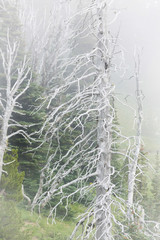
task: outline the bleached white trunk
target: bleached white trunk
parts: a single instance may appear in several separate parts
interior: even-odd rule
[[[1,140],[0,142],[0,182],[1,182],[3,167],[3,161],[4,153],[6,146],[4,143],[3,144]]]
[[[111,164],[110,143],[111,138],[110,134],[109,123],[107,120],[108,118],[109,108],[106,107],[105,109],[101,111],[99,115],[98,126],[98,145],[100,153],[100,158],[97,167],[97,174],[98,174],[97,178],[98,184],[97,188],[96,217],[96,239],[99,240],[107,240],[111,239],[111,194],[112,192],[110,175],[111,177]]]
[[[4,155],[5,151],[7,147],[7,134],[8,130],[9,120],[11,116],[12,108],[10,101],[8,101],[6,107],[4,115],[2,122],[2,126],[0,132],[0,183],[1,181],[3,169],[3,167],[4,161],[3,163]]]
[[[136,177],[136,173],[138,162],[139,155],[141,147],[141,143],[142,125],[143,116],[142,101],[142,96],[143,98],[142,92],[140,88],[139,75],[139,63],[138,61],[138,65],[136,68],[136,90],[137,108],[138,106],[137,115],[137,133],[135,139],[135,144],[133,152],[133,156],[132,160],[129,161],[129,165],[128,182],[128,220],[130,221],[134,221],[134,211],[133,206],[134,202],[134,190]]]
[[[98,114],[97,139],[98,146],[99,152],[99,161],[97,165],[97,187],[96,191],[97,195],[96,204],[96,240],[109,240],[112,238],[111,233],[111,229],[112,225],[111,220],[111,196],[112,192],[111,181],[111,155],[110,151],[111,145],[111,129],[112,119],[110,113],[110,94],[111,86],[109,81],[108,70],[106,66],[108,60],[106,50],[106,39],[107,39],[105,26],[104,25],[104,21],[105,21],[103,13],[105,9],[106,12],[106,6],[102,6],[99,0],[99,6],[97,10],[98,25],[98,29],[97,40],[98,38],[97,47],[97,69],[99,69],[97,75],[100,79],[101,82],[98,87],[100,107]]]

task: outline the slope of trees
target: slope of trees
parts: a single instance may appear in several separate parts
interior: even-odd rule
[[[115,87],[112,81],[112,71],[115,71],[116,54],[119,49],[117,37],[113,37],[108,24],[115,21],[116,16],[112,17],[111,5],[113,1],[95,0],[84,3],[79,2],[78,9],[71,10],[73,4],[69,1],[55,1],[49,17],[44,25],[43,34],[36,22],[25,22],[25,11],[19,15],[27,27],[34,26],[32,34],[27,38],[27,48],[30,52],[26,55],[21,33],[27,31],[20,28],[18,18],[14,17],[15,29],[11,23],[10,17],[14,13],[17,17],[20,10],[9,1],[1,1],[2,21],[2,35],[1,39],[3,43],[1,48],[0,105],[0,177],[1,181],[0,188],[5,199],[20,201],[23,193],[30,203],[32,211],[38,207],[40,212],[45,206],[53,223],[60,211],[64,212],[64,217],[68,215],[71,204],[80,203],[84,205],[85,212],[80,215],[70,239],[94,239],[98,240],[127,239],[158,239],[158,230],[154,231],[153,225],[158,223],[149,221],[148,202],[154,197],[154,220],[159,221],[159,214],[157,214],[159,193],[156,188],[159,177],[159,165],[157,156],[156,173],[152,183],[152,191],[144,188],[149,184],[145,169],[147,158],[141,149],[142,145],[141,137],[142,129],[142,92],[139,85],[139,61],[135,70],[137,110],[136,117],[136,136],[127,137],[123,136],[117,122],[118,110],[114,109],[118,99],[115,94]],[[86,40],[90,43],[88,48],[84,48]],[[22,192],[22,183],[24,179],[24,188]],[[27,59],[30,54],[30,61]]]

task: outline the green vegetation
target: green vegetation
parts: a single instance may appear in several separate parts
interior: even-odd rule
[[[33,214],[32,215],[30,211],[28,211],[21,207],[19,207],[12,201],[6,201],[2,200],[2,197],[0,197],[0,209],[1,207],[0,216],[0,240],[23,240],[21,239],[28,240],[49,240],[53,239],[58,240],[67,240],[67,239],[74,228],[75,224],[74,220],[66,221],[57,220],[56,223],[50,223],[52,222],[50,219],[48,224],[47,221],[47,217],[43,216],[39,216],[39,215],[35,213]],[[77,210],[76,213],[77,215]]]
[[[47,223],[47,217],[43,216],[40,216],[37,214],[36,213],[32,214],[30,212],[23,209],[21,209],[22,216],[22,220],[24,225],[24,231],[29,232],[30,236],[29,240],[35,239],[40,240],[49,240],[53,239],[58,240],[67,240],[71,233],[74,228],[75,225],[73,221],[65,221],[57,220],[55,224],[54,221],[52,225],[52,220],[49,220],[49,223]]]
[[[28,240],[29,238],[28,239],[29,235],[27,230],[26,232],[24,228],[23,230],[24,223],[22,220],[21,215],[21,211],[17,208],[16,204],[12,201],[6,201],[0,194],[0,210],[1,208],[0,215],[0,240],[22,240],[20,239]]]

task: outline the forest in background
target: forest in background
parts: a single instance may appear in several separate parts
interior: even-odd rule
[[[45,15],[39,20],[29,6],[21,6],[22,2],[6,1],[0,3],[0,101],[0,239],[50,239],[79,239],[116,240],[129,239],[138,240],[159,239],[160,203],[160,189],[158,188],[160,179],[160,165],[159,152],[155,153],[154,166],[152,166],[148,156],[148,150],[144,147],[141,134],[143,115],[143,95],[139,83],[139,55],[135,55],[135,84],[137,88],[135,96],[135,109],[129,106],[125,98],[123,103],[117,96],[112,78],[112,72],[120,73],[123,62],[121,58],[122,52],[118,43],[118,36],[113,36],[106,23],[108,16],[116,21],[116,12],[108,14],[110,1],[94,1],[72,7],[69,1],[55,2],[47,20]],[[128,121],[124,117],[124,107],[135,114],[135,127],[134,136],[124,136],[121,131],[122,128],[127,127],[126,133],[130,133]],[[119,64],[116,59],[120,59]]]

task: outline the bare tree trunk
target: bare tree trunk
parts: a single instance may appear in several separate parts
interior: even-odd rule
[[[137,120],[136,118],[137,124],[137,134],[136,134],[134,147],[132,153],[130,153],[134,156],[129,160],[129,165],[128,184],[128,217],[129,221],[134,221],[134,211],[133,206],[134,202],[134,190],[136,177],[136,173],[141,145],[142,124],[143,117],[142,106],[142,99],[143,97],[142,92],[140,88],[139,73],[139,69],[140,65],[139,56],[138,57],[138,61],[136,64],[135,70],[136,76],[136,97],[138,109],[137,110]]]
[[[105,109],[101,111],[99,115],[98,126],[98,146],[100,150],[100,158],[97,167],[97,174],[98,174],[97,178],[98,184],[97,188],[96,217],[96,239],[104,240],[109,239],[111,239],[111,225],[112,227],[111,220],[111,196],[112,192],[111,185],[111,178],[110,180],[111,172],[111,168],[110,164],[111,160],[110,147],[110,126],[108,121],[108,111],[107,106]]]
[[[101,240],[111,240],[111,196],[112,192],[111,181],[110,176],[111,178],[111,155],[110,151],[111,145],[111,129],[112,119],[110,105],[110,97],[111,85],[109,79],[109,75],[107,63],[108,60],[106,51],[107,47],[106,44],[107,40],[107,34],[104,23],[105,19],[104,18],[104,11],[106,11],[107,6],[102,4],[99,0],[97,11],[98,24],[97,45],[97,67],[98,71],[97,76],[101,78],[100,83],[98,88],[99,94],[99,98],[100,106],[101,110],[99,111],[97,131],[97,140],[99,151],[99,160],[97,166],[97,189],[96,212],[96,239]]]
[[[3,162],[4,152],[6,148],[6,144],[4,140],[1,141],[0,142],[0,183],[1,181],[3,169]],[[3,143],[1,142],[3,141]]]
[[[8,101],[6,107],[4,116],[2,120],[2,126],[0,132],[0,183],[1,181],[3,169],[3,159],[5,151],[7,147],[7,136],[9,120],[10,119],[12,110],[13,110],[10,105],[11,105],[10,101]]]

